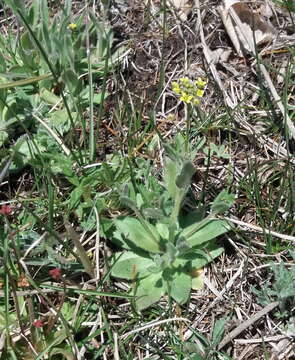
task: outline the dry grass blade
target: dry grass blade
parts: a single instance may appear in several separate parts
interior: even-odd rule
[[[191,321],[185,318],[176,317],[174,318],[173,318],[162,320],[153,321],[145,325],[133,330],[126,333],[122,336],[122,338],[126,338],[131,335],[134,334],[138,333],[147,329],[157,326],[167,323],[171,322],[178,321],[190,322]]]

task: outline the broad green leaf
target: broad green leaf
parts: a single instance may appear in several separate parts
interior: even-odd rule
[[[167,225],[168,224],[161,223],[157,222],[159,223],[156,223],[156,227],[158,231],[158,232],[162,238],[163,239],[168,240],[169,238],[169,229]]]
[[[205,346],[199,340],[198,342],[188,341],[189,342],[184,342],[183,347],[183,351],[187,354],[189,354],[189,357],[185,358],[188,360],[206,360]],[[192,340],[194,339],[189,339]]]
[[[176,248],[178,252],[179,255],[185,254],[191,247],[188,243],[185,238],[180,236],[181,237],[178,237],[176,244]]]
[[[229,317],[222,317],[222,318],[217,320],[214,325],[213,330],[211,342],[212,343],[212,347],[215,348],[221,341],[223,337],[226,323],[229,321]]]
[[[40,98],[47,103],[53,105],[57,104],[60,100],[60,97],[56,95],[51,91],[50,91],[43,87],[40,91]]]
[[[167,159],[165,167],[165,171],[164,176],[165,186],[168,191],[168,192],[172,199],[174,199],[178,189],[177,188],[175,181],[177,176],[177,171],[178,171],[177,167],[177,163]]]
[[[11,311],[7,316],[6,312],[6,308],[4,305],[0,304],[0,330],[1,332],[4,331],[5,327],[9,326],[16,325],[17,320],[17,316],[15,312],[16,311]],[[6,318],[8,318],[9,322],[7,325],[6,321]]]
[[[109,63],[114,66],[115,65],[128,53],[128,48],[124,47],[125,46],[120,46],[114,53],[110,55],[109,59]]]
[[[28,13],[27,20],[30,25],[35,29],[36,28],[40,17],[39,15],[40,1],[33,1],[29,9],[28,8]]]
[[[68,114],[65,108],[64,109],[58,110],[52,113],[51,117],[50,118],[51,121],[50,122],[51,126],[58,131],[58,133],[62,135],[70,129],[71,125],[70,123]],[[73,112],[72,116],[74,117],[75,115]]]
[[[25,141],[21,143],[20,147],[18,149],[18,154],[21,154],[24,158],[25,160],[29,160],[31,159],[37,154],[45,151],[46,149],[44,146],[37,142],[38,150],[36,148],[33,142],[29,139],[25,139]]]
[[[175,273],[175,277],[171,284],[171,297],[180,304],[183,304],[188,300],[191,289],[192,282],[191,281],[191,276],[183,272]]]
[[[29,52],[36,49],[33,42],[29,34],[29,32],[25,31],[27,32],[24,32],[20,39],[20,44],[23,50],[27,52]]]
[[[190,185],[193,174],[194,176],[195,170],[195,169],[191,161],[188,161],[184,162],[180,173],[177,177],[175,182],[178,188],[185,189],[187,189]]]
[[[42,20],[42,22],[48,29],[49,25],[49,20],[50,18],[49,13],[48,4],[47,0],[40,0],[39,2],[39,6],[40,16]],[[45,40],[47,39],[46,37]]]
[[[40,354],[39,352],[38,356],[34,359],[39,360],[43,359],[45,354],[46,354],[50,351],[52,351],[51,349],[55,348],[57,344],[58,345],[63,343],[63,342],[67,337],[67,335],[64,329],[61,330],[53,333],[54,335],[54,339]],[[67,360],[70,360],[69,356],[68,358],[67,356]]]
[[[215,238],[216,237],[225,233],[230,229],[229,225],[225,221],[216,219],[205,219],[198,223],[191,225],[187,227],[181,232],[180,236],[184,236],[187,240],[188,243],[192,246],[196,246]]]
[[[160,252],[160,248],[159,244],[160,240],[160,237],[154,225],[145,222],[145,226],[143,226],[141,222],[135,218],[131,217],[127,217],[123,219],[116,219],[114,222],[117,229],[120,233],[124,235],[126,243],[130,242],[134,244],[135,246],[147,251],[151,252],[156,253]]]
[[[137,276],[141,277],[143,273],[147,273],[147,269],[154,264],[153,260],[137,255],[132,252],[125,252],[123,253],[116,254],[114,261],[114,265],[111,271],[112,276],[125,279],[129,279],[131,280],[137,278]]]
[[[141,210],[145,218],[148,219],[153,219],[160,220],[164,218],[164,215],[162,210],[157,208],[146,208]]]
[[[108,94],[106,91],[103,97],[103,93],[98,93],[94,94],[93,99],[93,103],[97,105],[100,105],[103,99],[105,99],[108,95]]]
[[[205,206],[199,206],[198,208],[188,213],[180,213],[179,218],[179,224],[181,228],[185,228],[201,221],[205,218],[205,210],[206,212]]]
[[[223,247],[218,245],[214,242],[207,245],[205,250],[199,250],[194,254],[191,255],[196,257],[190,261],[193,269],[199,269],[205,266],[209,263],[214,259],[219,256],[223,253],[224,249]]]
[[[136,297],[135,303],[137,310],[142,310],[150,306],[155,303],[161,299],[162,295],[164,295],[166,291],[166,285],[163,280],[161,272],[156,274],[152,274],[143,279],[141,279],[135,293]]]
[[[234,203],[235,195],[233,194],[228,193],[228,191],[226,190],[224,190],[216,197],[211,206],[211,210],[214,214],[218,214],[226,212],[233,204]]]
[[[127,196],[120,196],[120,201],[123,205],[128,207],[136,213],[139,211],[138,207],[135,201],[129,197]]]

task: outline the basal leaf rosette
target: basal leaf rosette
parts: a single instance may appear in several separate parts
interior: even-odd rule
[[[137,310],[142,310],[152,305],[161,299],[162,295],[169,294],[178,304],[184,304],[188,299],[192,289],[198,289],[202,287],[202,272],[196,270],[201,269],[222,253],[224,249],[214,239],[218,236],[224,233],[229,229],[226,222],[216,219],[207,219],[188,226],[180,231],[178,235],[188,246],[183,251],[177,250],[177,246],[171,245],[157,233],[158,246],[150,237],[149,231],[145,231],[139,221],[130,217],[117,221],[117,227],[116,236],[122,247],[129,250],[116,254],[113,260],[112,268],[111,272],[112,276],[128,280],[132,282],[131,290],[135,298],[134,302]],[[171,247],[176,249],[176,256],[171,258]],[[150,227],[155,231],[159,226]],[[129,228],[131,224],[133,228],[130,232]]]

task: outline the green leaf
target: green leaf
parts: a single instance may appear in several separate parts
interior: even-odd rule
[[[199,269],[205,266],[209,263],[215,258],[221,255],[224,250],[223,246],[219,246],[215,241],[207,245],[206,250],[200,250],[191,255],[193,257],[194,255],[194,259],[191,260],[191,264],[193,269]]]
[[[185,342],[183,345],[183,351],[187,354],[190,356],[185,358],[185,359],[190,360],[206,360],[206,357],[204,349],[201,342],[196,343],[191,341],[189,342]]]
[[[164,218],[164,215],[162,210],[157,208],[146,208],[142,210],[142,212],[145,218],[149,219],[153,219],[160,220]]]
[[[185,161],[183,165],[180,173],[177,177],[176,179],[176,183],[177,187],[183,189],[187,189],[190,185],[193,174],[194,176],[195,170],[195,169],[192,162],[190,161]]]
[[[162,279],[162,273],[155,273],[157,274],[152,274],[143,279],[141,279],[135,293],[136,297],[135,304],[138,311],[142,310],[150,306],[155,303],[161,299],[162,295],[164,295],[166,291],[166,285]]]
[[[177,188],[175,181],[177,176],[178,169],[177,168],[177,163],[167,159],[165,167],[165,171],[164,176],[165,186],[168,191],[168,192],[172,199],[174,199],[178,189]]]
[[[135,201],[129,197],[127,196],[120,196],[120,201],[124,206],[128,207],[136,213],[139,211],[139,210]]]
[[[8,133],[2,129],[1,128],[1,122],[0,124],[0,147],[4,144],[8,137]]]
[[[181,228],[185,228],[201,221],[205,218],[205,210],[206,212],[205,206],[199,206],[198,208],[193,211],[191,211],[188,213],[181,213],[179,216],[179,224]]]
[[[79,186],[73,190],[70,196],[69,203],[69,208],[70,210],[75,209],[78,205],[80,201],[81,196],[83,195],[84,191],[83,187]]]
[[[68,113],[67,113],[66,109],[62,109],[54,112],[52,114],[50,120],[51,118],[51,123],[52,127],[58,131],[58,133],[62,135],[63,134],[69,130],[71,126],[69,119]],[[73,114],[72,114],[73,116],[75,115]]]
[[[191,276],[183,272],[179,272],[181,273],[177,273],[174,275],[175,277],[171,284],[171,297],[180,304],[183,304],[188,300],[191,289],[192,281]]]
[[[42,87],[39,94],[40,94],[40,98],[47,103],[53,105],[57,104],[60,100],[60,97],[55,95],[52,91],[47,90],[46,88]]]
[[[25,138],[25,142],[21,142],[21,144],[18,150],[18,154],[24,157],[24,160],[28,161],[33,158],[37,154],[46,150],[46,148],[38,142],[37,141],[38,151],[35,147],[34,143],[29,139]]]
[[[49,26],[49,13],[48,4],[47,0],[41,0],[40,3],[40,14],[41,18],[45,25]]]
[[[177,238],[176,246],[176,250],[177,250],[179,255],[180,255],[187,252],[191,247],[188,243],[184,237],[181,236]]]
[[[77,75],[73,70],[69,69],[68,69],[63,72],[62,77],[64,81],[68,87],[70,91],[73,95],[77,95],[78,92],[81,92],[82,88],[82,83],[79,79]]]
[[[4,56],[0,54],[0,73],[5,73],[6,71],[6,64]],[[0,76],[0,81],[1,83],[1,79],[2,79]],[[1,41],[1,37],[0,39]]]
[[[103,99],[105,99],[108,95],[108,94],[106,91],[103,97],[103,93],[98,93],[94,94],[93,99],[93,103],[97,105],[100,105]]]
[[[50,356],[58,355],[62,355],[67,360],[73,360],[75,359],[73,354],[69,351],[65,349],[61,348],[56,348],[58,347],[54,348],[50,351]]]
[[[22,48],[24,51],[29,53],[33,50],[35,50],[35,47],[33,42],[28,31],[24,32],[20,39],[20,44]]]
[[[187,240],[187,241],[191,246],[195,246],[199,245],[227,232],[230,228],[226,221],[215,219],[206,219],[198,223],[189,226],[184,229],[180,234],[180,236],[184,236]]]
[[[119,253],[115,255],[114,260],[114,265],[111,271],[112,276],[120,278],[127,279],[131,280],[137,278],[137,273],[140,278],[144,273],[147,274],[147,269],[154,264],[153,260],[145,257],[139,256],[131,252],[122,252],[124,253]]]
[[[221,341],[223,337],[226,323],[228,322],[229,318],[227,317],[223,317],[215,322],[212,335],[212,340],[211,338],[212,343],[211,343],[213,348],[217,347],[217,346]]]
[[[157,230],[160,235],[162,239],[168,240],[169,238],[169,229],[167,225],[167,224],[162,223],[158,222],[157,221],[156,226]]]
[[[228,193],[228,191],[226,190],[224,190],[216,197],[211,206],[211,210],[214,214],[218,214],[226,212],[233,204],[234,203],[235,195],[233,194]]]
[[[118,231],[125,236],[125,241],[128,247],[130,248],[129,242],[133,243],[135,246],[147,251],[151,252],[156,253],[160,252],[160,247],[159,243],[160,241],[160,237],[156,227],[146,222],[144,227],[141,222],[135,218],[131,217],[127,217],[123,219],[115,219],[114,223]],[[152,232],[153,238],[151,235]]]

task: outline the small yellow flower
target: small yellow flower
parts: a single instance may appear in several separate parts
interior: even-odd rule
[[[183,86],[189,86],[190,84],[190,80],[186,77],[182,78],[179,79]]]
[[[203,80],[200,78],[198,78],[195,82],[196,86],[199,88],[203,89],[207,83],[206,79],[204,80]]]
[[[193,105],[197,106],[197,105],[201,104],[200,103],[199,99],[196,99],[196,97],[193,101]]]
[[[199,89],[196,91],[196,95],[199,97],[203,97],[204,93],[204,90],[203,89]]]
[[[173,92],[174,92],[178,95],[182,94],[181,93],[181,90],[179,84],[176,82],[172,82],[172,88]]]
[[[186,93],[182,93],[182,96],[180,98],[181,102],[182,100],[183,102],[188,104],[192,102],[191,101],[193,98],[193,96]]]
[[[68,25],[68,29],[69,29],[73,31],[77,29],[77,24],[73,23],[71,23]]]

